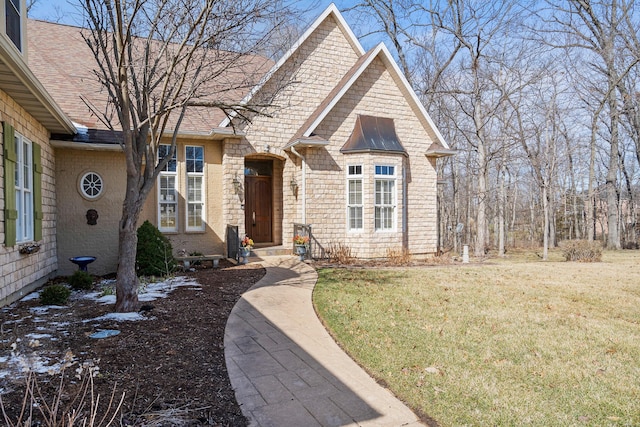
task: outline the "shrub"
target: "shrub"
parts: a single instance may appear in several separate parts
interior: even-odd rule
[[[387,248],[386,253],[386,257],[389,263],[394,266],[407,265],[411,263],[412,257],[409,251],[405,248]]]
[[[136,266],[138,275],[155,276],[165,276],[172,272],[176,267],[176,261],[172,253],[172,246],[169,240],[153,225],[149,221],[145,221],[137,230],[138,241],[137,245]]]
[[[341,264],[350,264],[354,262],[355,258],[352,254],[351,248],[341,242],[331,242],[326,253],[331,261]]]
[[[93,280],[92,276],[88,273],[81,270],[76,270],[73,274],[69,279],[69,283],[72,288],[76,290],[88,290],[92,288],[93,284]]]
[[[44,288],[40,294],[40,300],[41,304],[46,305],[66,305],[66,304],[71,293],[71,290],[65,286],[61,284],[54,284]]]
[[[602,258],[602,247],[599,242],[582,240],[565,241],[561,246],[563,255],[566,261],[589,262],[599,262]]]

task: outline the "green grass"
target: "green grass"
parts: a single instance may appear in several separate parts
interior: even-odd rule
[[[472,425],[477,426],[635,426],[640,425],[640,252],[604,253],[603,263],[541,262],[518,255],[514,258],[477,265],[398,269],[321,269],[314,297],[317,311],[338,342],[375,377],[384,381],[402,400],[446,426]]]

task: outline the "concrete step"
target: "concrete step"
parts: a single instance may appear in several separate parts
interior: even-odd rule
[[[251,256],[255,256],[259,257],[264,256],[276,256],[289,255],[293,255],[292,247],[276,246],[272,246],[270,247],[264,247],[260,248],[254,247],[251,252]]]

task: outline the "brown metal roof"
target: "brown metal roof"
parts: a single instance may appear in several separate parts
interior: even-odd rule
[[[393,152],[406,154],[406,151],[398,139],[395,129],[394,120],[391,118],[387,118],[363,115],[358,115],[356,121],[353,132],[340,151],[344,153],[355,152],[365,152],[372,151]]]

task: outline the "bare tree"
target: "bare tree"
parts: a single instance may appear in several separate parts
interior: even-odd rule
[[[593,2],[589,0],[571,0],[567,2],[550,3],[553,9],[552,19],[544,18],[545,22],[552,23],[555,36],[564,35],[564,39],[552,42],[559,47],[584,50],[588,55],[588,62],[595,75],[601,76],[605,83],[599,110],[607,114],[608,140],[609,148],[606,178],[607,210],[607,247],[611,249],[621,249],[619,226],[618,184],[620,145],[620,99],[618,95],[618,88],[635,61],[631,64],[626,63],[624,56],[618,55],[617,51],[622,43],[628,17],[633,13],[634,2],[626,0],[610,0]],[[598,123],[595,116],[591,123]]]
[[[176,0],[84,0],[83,6],[89,31],[84,32],[84,37],[96,60],[95,74],[108,94],[108,108],[94,111],[107,127],[121,133],[126,165],[126,190],[119,227],[119,253],[116,292],[116,311],[126,312],[138,309],[136,266],[137,224],[143,206],[160,172],[172,156],[183,120],[188,112],[196,108],[199,114],[206,114],[207,109],[221,109],[228,113],[254,111],[258,106],[236,104],[237,92],[245,92],[257,82],[258,75],[253,75],[247,70],[257,70],[268,61],[250,54],[260,51],[268,37],[286,17],[277,0],[257,2],[246,0],[226,1],[206,0],[195,2]],[[170,155],[157,161],[158,146],[162,140],[171,144]]]

